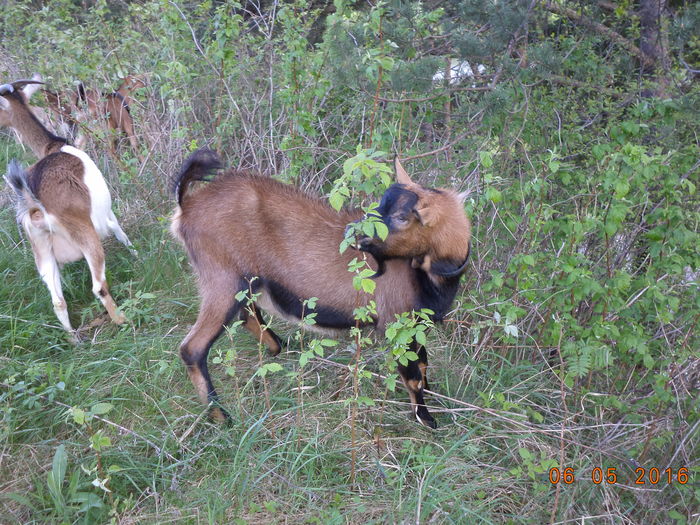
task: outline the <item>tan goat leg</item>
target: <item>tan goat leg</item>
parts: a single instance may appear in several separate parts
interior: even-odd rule
[[[84,228],[81,232],[80,237],[76,241],[86,260],[90,269],[92,280],[92,291],[100,300],[106,309],[113,322],[117,324],[123,324],[126,320],[124,315],[118,311],[117,306],[109,291],[105,275],[105,257],[103,247],[97,234],[91,224],[89,228]]]
[[[48,234],[43,239],[34,239],[31,233],[27,232],[31,243],[37,269],[42,279],[49,290],[55,314],[64,328],[75,340],[76,336],[71,326],[67,309],[67,305],[63,296],[58,263],[54,258]]]

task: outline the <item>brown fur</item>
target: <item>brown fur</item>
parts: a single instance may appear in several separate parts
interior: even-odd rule
[[[76,105],[85,105],[90,116],[95,119],[105,117],[109,128],[116,132],[125,134],[134,153],[142,160],[139,149],[138,141],[135,134],[133,117],[131,115],[129,107],[133,101],[132,94],[136,89],[140,89],[146,85],[143,76],[130,74],[125,77],[122,83],[116,91],[105,95],[94,89],[86,89],[80,85],[75,100]],[[116,139],[110,141],[110,146],[112,153],[116,154]]]
[[[105,206],[108,200],[93,206],[90,190],[85,181],[86,170],[90,169],[93,188],[99,196],[109,195],[106,186],[100,187],[101,174],[85,154],[71,147],[66,147],[66,140],[49,133],[29,110],[28,97],[37,90],[38,81],[20,81],[0,88],[0,126],[15,128],[24,143],[28,145],[40,160],[25,172],[16,162],[11,162],[6,179],[17,194],[17,215],[30,241],[39,273],[49,289],[56,315],[74,340],[77,334],[72,330],[61,288],[59,265],[85,257],[90,268],[93,284],[93,291],[103,304],[114,322],[123,324],[124,320],[109,292],[105,276],[104,254],[98,233],[92,221],[93,212],[127,247],[132,245],[119,226],[110,208]]]
[[[181,345],[180,353],[200,399],[206,403],[218,402],[206,365],[208,351],[225,326],[242,307],[233,297],[239,290],[247,289],[264,294],[253,307],[255,312],[262,306],[294,320],[300,315],[292,312],[305,298],[318,297],[316,328],[345,329],[354,325],[353,310],[374,300],[377,306],[376,325],[380,331],[400,313],[427,306],[425,288],[446,290],[447,298],[434,297],[442,310],[446,310],[455,293],[459,274],[448,278],[415,268],[414,259],[448,261],[459,264],[467,257],[470,231],[460,200],[453,192],[429,190],[411,182],[410,191],[417,195],[416,216],[399,231],[391,231],[387,240],[365,239],[360,244],[383,262],[384,272],[376,278],[376,288],[373,296],[356,291],[352,285],[353,274],[348,271],[348,262],[364,255],[354,250],[338,253],[347,225],[362,218],[361,210],[334,211],[327,203],[272,179],[244,173],[228,172],[194,190],[189,187],[193,182],[204,178],[207,168],[219,165],[212,152],[200,150],[190,157],[176,183],[180,203],[172,219],[171,231],[185,246],[198,279],[201,303],[197,321]],[[425,349],[414,344],[420,360],[398,369],[409,391],[414,412],[422,423],[434,427],[435,423],[425,407],[423,399],[427,361]],[[262,328],[262,317],[254,324],[248,315],[244,326],[277,353],[279,339],[271,330]],[[400,207],[408,183],[394,189],[399,196],[395,204]],[[367,261],[376,271],[378,264],[370,257]],[[220,407],[215,407],[217,419],[222,413]],[[445,311],[435,313],[440,320]]]

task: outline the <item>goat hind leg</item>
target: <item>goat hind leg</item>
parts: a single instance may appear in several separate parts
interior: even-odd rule
[[[54,311],[62,326],[70,334],[72,341],[77,342],[77,335],[71,326],[66,303],[62,293],[62,289],[58,264],[51,251],[51,245],[47,242],[37,242],[31,237],[30,237],[36,265],[39,273],[50,293]]]
[[[202,403],[210,406],[209,415],[213,420],[224,421],[230,418],[229,414],[219,405],[219,399],[208,371],[207,360],[208,354],[211,347],[221,334],[224,328],[237,313],[240,305],[231,292],[228,296],[223,292],[202,297],[202,302],[196,322],[180,346],[180,356],[187,368],[188,375]],[[220,286],[219,290],[224,290],[226,286]]]
[[[117,324],[123,324],[126,320],[124,315],[118,311],[117,306],[110,293],[108,287],[105,274],[105,260],[104,251],[98,236],[96,232],[92,229],[83,231],[84,235],[80,240],[79,245],[87,262],[91,272],[92,282],[92,290],[95,295],[103,304],[113,322]]]
[[[110,229],[114,234],[118,241],[125,245],[134,256],[138,256],[138,253],[131,242],[128,237],[119,224],[117,219],[112,210],[109,210],[107,220],[107,224]]]

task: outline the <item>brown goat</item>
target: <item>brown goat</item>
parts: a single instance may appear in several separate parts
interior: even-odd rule
[[[62,264],[85,258],[91,271],[93,292],[102,302],[114,322],[119,324],[125,321],[109,292],[105,276],[105,258],[100,239],[112,232],[126,246],[131,247],[131,243],[119,225],[111,209],[111,196],[100,170],[84,152],[68,145],[66,140],[47,131],[29,109],[28,100],[42,82],[36,80],[22,80],[0,86],[0,127],[9,127],[15,130],[24,144],[28,145],[40,160],[25,171],[14,160],[9,164],[6,180],[17,195],[17,220],[22,226],[31,244],[38,271],[49,289],[56,315],[67,332],[76,340],[77,336],[71,326],[65,301],[62,293],[59,268]]]
[[[54,133],[58,133],[62,136],[71,138],[73,143],[77,148],[82,149],[86,146],[87,141],[87,137],[81,132],[79,123],[74,118],[78,113],[69,96],[46,89],[42,89],[49,111],[46,115],[46,119],[42,118],[37,110],[41,108],[30,107],[31,111],[36,115],[45,127]]]
[[[373,296],[355,291],[347,264],[358,254],[338,251],[347,225],[362,218],[361,210],[334,211],[327,203],[309,196],[296,188],[265,177],[231,171],[222,174],[195,190],[190,187],[221,166],[217,156],[209,150],[197,150],[185,163],[176,180],[177,205],[170,230],[185,246],[198,279],[201,304],[196,322],[180,346],[180,354],[202,403],[211,404],[210,416],[221,421],[229,417],[218,404],[218,398],[207,369],[207,357],[210,347],[237,314],[245,321],[244,326],[276,355],[281,349],[280,339],[266,325],[260,314],[260,308],[297,323],[304,314],[315,313],[316,329],[335,332],[356,326],[352,310],[373,300],[377,303],[375,325],[380,332],[402,312],[427,308],[434,310],[434,320],[441,320],[452,303],[469,254],[470,224],[463,208],[463,198],[452,191],[428,189],[412,182],[397,160],[395,164],[398,183],[386,190],[377,211],[390,231],[385,241],[365,237],[359,241],[359,249],[371,253],[384,271],[376,276],[376,288]],[[435,428],[436,423],[424,404],[423,392],[427,385],[427,351],[415,342],[413,348],[420,358],[398,369],[409,393],[413,413],[422,424]],[[258,295],[253,304],[243,305],[233,297],[241,290],[249,290]],[[304,310],[303,301],[312,297],[318,298],[316,308]]]
[[[109,128],[118,133],[124,133],[127,137],[132,149],[139,159],[143,160],[140,153],[134,129],[134,123],[130,110],[130,106],[133,101],[131,94],[136,90],[146,86],[143,76],[129,74],[124,78],[122,83],[117,90],[107,95],[93,89],[86,89],[81,82],[78,86],[77,93],[74,101],[76,106],[85,105],[88,113],[93,118],[106,118]],[[111,153],[116,154],[116,138],[110,141]]]

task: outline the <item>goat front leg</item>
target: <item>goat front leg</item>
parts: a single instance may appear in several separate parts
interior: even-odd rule
[[[425,353],[421,359],[421,351],[415,341],[411,346],[411,350],[418,351],[419,360],[409,361],[408,366],[398,365],[398,371],[408,391],[412,410],[415,417],[420,423],[433,429],[437,428],[437,423],[427,409],[424,399],[424,391],[426,379],[424,366],[427,368],[427,353]]]
[[[141,154],[133,125],[133,122],[130,115],[128,115],[128,121],[125,119],[123,128],[127,137],[131,147],[139,162],[143,164],[144,160],[143,156]]]
[[[418,357],[418,364],[422,377],[424,390],[430,390],[430,389],[427,377],[427,366],[428,368],[427,351],[423,345],[419,345],[417,353]]]
[[[282,347],[282,343],[278,336],[270,329],[267,326],[260,310],[254,302],[246,307],[241,309],[240,319],[244,321],[244,326],[256,339],[260,343],[264,343],[267,347],[270,354],[274,356],[279,354]],[[253,316],[250,310],[252,310]]]

